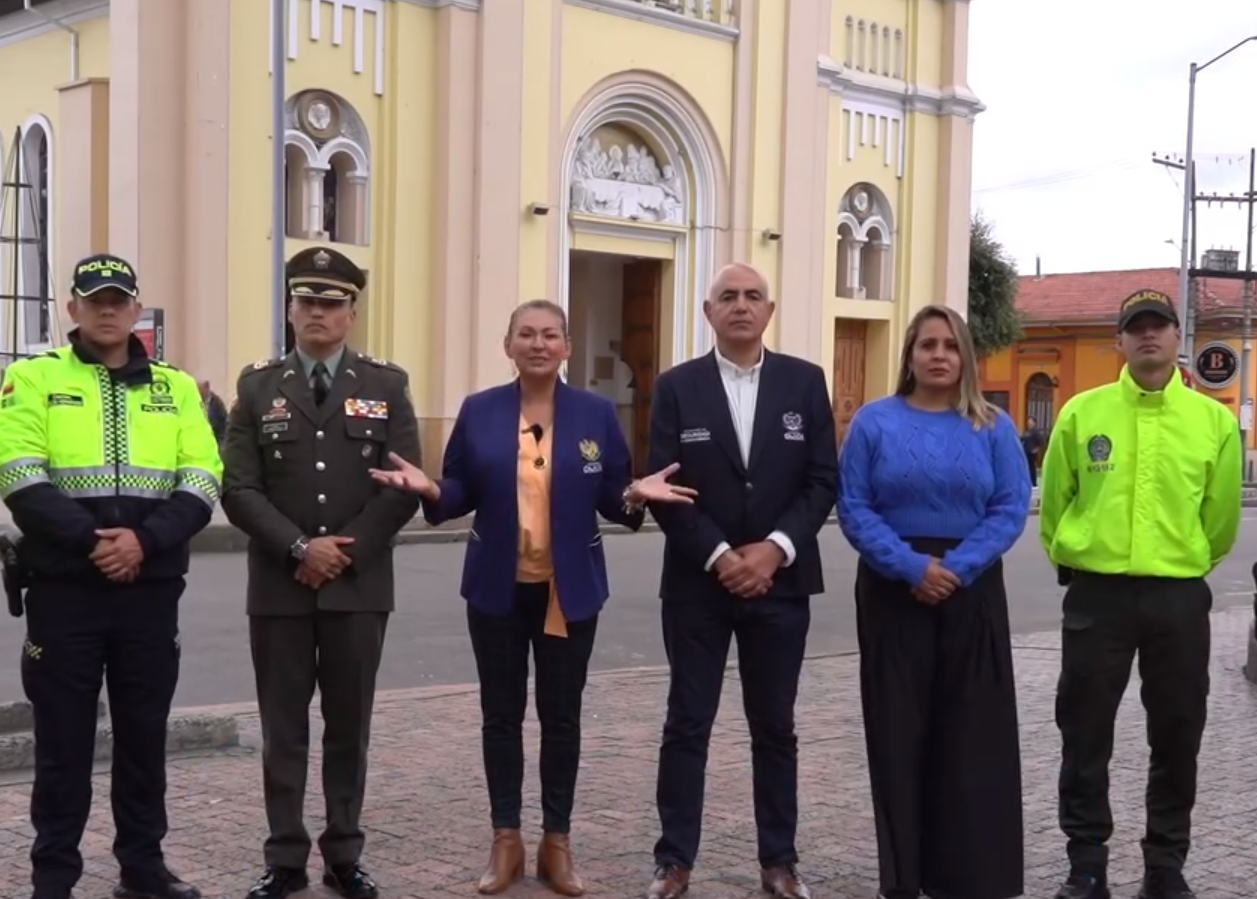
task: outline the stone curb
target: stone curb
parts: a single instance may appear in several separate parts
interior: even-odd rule
[[[435,527],[417,518],[399,532],[396,539],[396,545],[428,545],[466,542],[470,531],[470,520],[466,518]],[[245,534],[229,523],[215,520],[193,539],[191,546],[193,553],[224,553],[243,552],[247,549],[248,539]],[[1257,489],[1245,489],[1242,503],[1245,508],[1257,508]],[[601,533],[607,535],[633,533],[622,526],[602,522]],[[659,530],[658,525],[648,516],[639,533],[653,533]],[[1037,515],[1039,510],[1037,496],[1032,501],[1030,515]],[[836,523],[836,518],[832,513],[827,524],[832,525]]]
[[[174,753],[227,749],[239,746],[239,727],[236,715],[218,714],[193,709],[174,713],[169,723],[167,739],[167,752]],[[21,701],[0,704],[0,773],[32,768],[34,764],[35,737],[32,731],[32,714],[29,702]],[[94,762],[105,762],[111,760],[113,746],[112,727],[106,715],[106,708],[103,702],[98,707],[98,723]]]

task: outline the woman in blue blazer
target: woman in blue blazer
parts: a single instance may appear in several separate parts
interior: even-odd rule
[[[537,855],[537,876],[562,896],[580,896],[585,890],[572,865],[569,832],[579,758],[581,702],[599,614],[609,592],[598,515],[635,530],[641,526],[646,502],[692,502],[694,490],[666,483],[678,465],[637,481],[632,480],[630,453],[613,404],[600,396],[565,385],[558,375],[571,350],[565,311],[556,304],[538,300],[519,305],[511,317],[504,345],[520,376],[513,382],[469,396],[462,404],[445,452],[442,479],[434,481],[398,456],[390,458],[397,470],[373,472],[379,482],[420,494],[426,520],[433,525],[475,514],[467,546],[461,587],[481,688],[483,750],[494,832],[489,864],[479,883],[480,893],[501,893],[524,874],[525,854],[520,832],[523,767],[522,725],[526,709],[530,645],[536,664],[536,705],[541,731],[540,768],[544,834]]]

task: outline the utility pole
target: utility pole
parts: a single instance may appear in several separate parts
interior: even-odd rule
[[[1254,240],[1254,204],[1257,200],[1257,147],[1250,151],[1250,170],[1249,185],[1246,200],[1248,205],[1245,280],[1243,294],[1240,416],[1245,456],[1248,444],[1248,433],[1252,426],[1252,398],[1250,385],[1252,346],[1252,310],[1254,295],[1253,264]]]
[[[1194,350],[1194,319],[1196,284],[1189,274],[1196,261],[1196,230],[1195,161],[1190,162],[1190,175],[1188,171],[1188,163],[1169,156],[1159,157],[1153,154],[1152,163],[1171,169],[1182,171],[1187,182],[1184,187],[1184,216],[1181,240],[1179,247],[1181,258],[1178,299],[1181,334],[1179,349],[1179,363],[1191,371],[1194,367],[1192,357]],[[1189,137],[1188,158],[1191,158],[1192,121],[1194,113],[1194,88],[1189,106]],[[1193,64],[1193,86],[1195,69]]]

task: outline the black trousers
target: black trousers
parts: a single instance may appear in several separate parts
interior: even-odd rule
[[[111,800],[116,832],[113,851],[123,871],[141,884],[164,869],[162,845],[168,826],[165,803],[167,723],[179,673],[178,602],[186,586],[183,578],[138,584],[97,587],[37,580],[27,593],[27,634],[21,661],[22,683],[33,710],[36,751],[31,817],[36,834],[31,854],[34,886],[54,890],[72,887],[82,875],[83,863],[79,846],[90,813],[98,704],[102,685],[107,685],[113,738]]]
[[[1147,822],[1142,847],[1146,867],[1181,869],[1187,857],[1197,782],[1197,757],[1206,720],[1209,678],[1211,589],[1203,579],[1175,579],[1097,575],[1076,572],[1063,601],[1062,668],[1057,690],[1056,719],[1064,743],[1059,785],[1059,817],[1073,869],[1099,871],[1106,866],[1113,823],[1108,794],[1115,719],[1137,652],[1151,757],[1146,796]]]
[[[759,862],[766,867],[797,863],[797,739],[795,733],[794,708],[810,622],[809,598],[770,598],[746,601],[730,596],[686,602],[667,602],[662,605],[663,638],[670,667],[670,686],[658,768],[657,805],[662,831],[654,849],[656,864],[693,868],[700,844],[708,747],[719,704],[731,640],[736,636],[743,703],[751,739],[753,793]]]
[[[318,842],[325,864],[344,865],[359,861],[366,840],[359,822],[364,801],[375,686],[389,614],[381,612],[320,612],[303,616],[250,616],[250,638],[263,736],[263,790],[270,833],[263,847],[266,865],[304,869],[312,844],[303,819],[310,741],[309,708],[317,685],[324,725],[322,771],[326,823]]]
[[[568,637],[545,635],[544,624],[550,588],[544,583],[517,583],[512,612],[503,616],[485,614],[467,603],[468,628],[478,670],[482,716],[482,749],[493,827],[517,829],[521,826],[524,755],[522,729],[527,706],[530,646],[536,663],[535,703],[541,731],[540,762],[541,795],[544,832],[569,834],[580,757],[582,700],[597,627],[597,617],[567,624]]]
[[[1005,899],[1022,894],[1024,877],[1022,793],[1018,721],[1007,604],[1001,563],[996,563],[967,588],[960,588],[936,607],[916,601],[908,584],[882,577],[861,561],[857,570],[856,593],[862,706],[878,847],[881,893],[889,899],[916,899],[920,891],[940,899]],[[915,549],[941,557],[956,541],[912,540]]]

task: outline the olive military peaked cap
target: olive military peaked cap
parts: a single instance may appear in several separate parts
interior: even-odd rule
[[[1121,305],[1118,323],[1118,331],[1124,331],[1135,317],[1145,313],[1157,316],[1177,326],[1179,322],[1178,315],[1169,296],[1163,292],[1152,290],[1142,290],[1126,298]]]
[[[299,252],[288,261],[286,268],[286,279],[289,294],[293,296],[316,296],[331,299],[344,299],[355,300],[366,284],[366,275],[354,262],[344,255],[330,248],[314,247]]]

